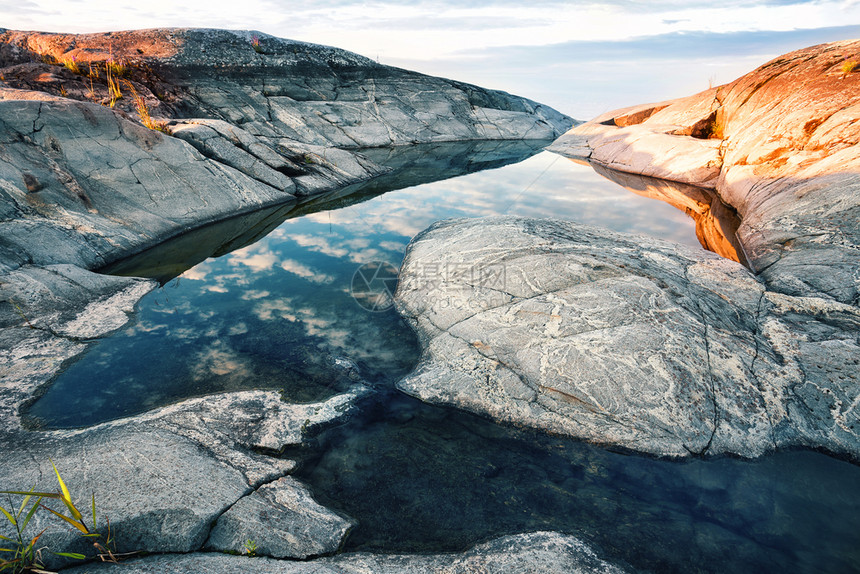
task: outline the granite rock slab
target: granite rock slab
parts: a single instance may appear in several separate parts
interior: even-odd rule
[[[398,383],[398,388],[427,402],[457,406],[511,424],[524,425],[620,448],[669,457],[729,454],[754,457],[781,447],[803,446],[819,448],[857,460],[860,450],[857,406],[860,371],[860,310],[826,297],[798,297],[772,291],[744,266],[713,254],[654,239],[625,235],[562,221],[504,217],[439,222],[415,238],[407,251],[395,297],[398,310],[416,330],[424,350],[418,367]]]

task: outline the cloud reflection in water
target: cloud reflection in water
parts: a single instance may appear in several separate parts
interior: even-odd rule
[[[392,308],[384,312],[365,311],[350,295],[350,283],[359,265],[377,261],[399,266],[405,247],[414,235],[438,219],[506,214],[560,217],[616,230],[662,237],[697,246],[693,222],[671,206],[633,195],[586,168],[549,153],[534,154],[534,144],[493,142],[481,145],[454,144],[368,151],[378,161],[399,161],[402,172],[299,204],[276,207],[262,215],[268,236],[248,245],[247,229],[253,214],[224,224],[222,234],[212,227],[140,256],[141,263],[124,262],[118,266],[121,273],[152,273],[167,283],[141,301],[134,325],[97,345],[59,376],[47,393],[29,409],[28,415],[52,427],[84,426],[139,412],[191,396],[248,388],[280,389],[289,400],[319,400],[345,389],[353,382],[329,357],[342,356],[356,362],[368,384],[389,386],[417,361],[418,349],[414,336]],[[465,175],[471,170],[525,158],[521,163]],[[209,254],[227,252],[222,256],[201,260]]]

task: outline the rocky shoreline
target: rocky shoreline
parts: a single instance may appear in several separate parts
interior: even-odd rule
[[[342,50],[247,32],[172,29],[80,35],[0,31],[0,124],[4,131],[0,153],[0,329],[0,434],[4,448],[3,488],[55,490],[49,458],[57,465],[77,497],[95,491],[100,515],[110,517],[117,552],[191,552],[201,549],[238,552],[253,534],[261,554],[300,560],[336,552],[353,522],[318,505],[302,485],[288,476],[296,463],[270,454],[301,443],[308,433],[345,415],[367,388],[361,385],[318,404],[288,404],[274,392],[250,391],[192,399],[145,414],[76,431],[24,430],[18,413],[66,363],[129,321],[137,301],[158,285],[152,280],[101,275],[91,272],[207,224],[337,190],[366,182],[391,171],[349,148],[467,140],[553,139],[573,123],[568,117],[524,98],[385,66]],[[87,540],[38,514],[29,528],[48,528],[39,541],[54,551],[92,552]],[[229,570],[238,559],[222,554],[202,554],[207,571]],[[537,541],[574,548],[559,564],[588,560],[578,540]],[[157,571],[165,571],[164,560],[183,570],[175,557],[155,558]],[[71,563],[67,558],[44,555],[49,568]],[[438,557],[437,563],[478,559],[473,555]]]
[[[551,151],[610,170],[667,180],[712,191],[740,214],[736,243],[749,267],[650,239],[624,236],[558,221],[511,218],[441,222],[414,239],[405,258],[397,294],[398,310],[412,322],[425,350],[420,366],[398,386],[423,400],[460,407],[498,419],[659,456],[679,457],[724,454],[754,457],[781,447],[817,448],[856,461],[860,458],[860,362],[860,158],[856,118],[860,115],[860,73],[842,73],[842,63],[860,58],[860,41],[817,46],[783,56],[732,83],[687,98],[611,112],[570,130],[550,147]],[[429,278],[428,269],[453,270]]]
[[[4,128],[0,157],[0,433],[4,446],[3,487],[55,489],[50,457],[77,492],[96,492],[101,513],[110,516],[120,551],[147,551],[157,554],[122,564],[84,564],[73,571],[245,571],[261,566],[274,571],[618,571],[573,536],[537,532],[493,540],[463,553],[429,556],[336,554],[353,520],[321,507],[290,474],[296,463],[268,455],[301,443],[312,428],[337,422],[368,389],[362,384],[320,403],[288,405],[274,392],[248,391],[193,399],[127,419],[73,431],[35,431],[22,428],[19,411],[65,364],[131,319],[135,303],[158,284],[155,280],[100,275],[92,272],[208,223],[385,177],[387,170],[353,148],[478,139],[553,139],[573,124],[568,117],[523,98],[388,67],[345,51],[252,33],[209,30],[158,30],[75,36],[1,30],[0,122]],[[397,386],[426,401],[452,405],[505,421],[664,457],[728,454],[754,457],[781,447],[817,448],[857,462],[860,338],[858,107],[860,73],[840,74],[840,62],[860,55],[860,42],[844,42],[791,53],[734,82],[686,99],[613,112],[576,128],[556,141],[553,151],[607,168],[713,190],[716,197],[677,200],[701,216],[700,235],[751,267],[663,242],[555,221],[512,217],[441,222],[416,237],[409,247],[396,297],[399,310],[415,327],[425,349],[420,365]],[[54,550],[86,551],[81,537],[39,516],[33,528],[49,527],[42,540]],[[260,531],[259,553],[302,561],[242,557],[212,552],[242,552],[245,539]],[[714,215],[720,200],[736,209],[742,221],[731,224]],[[112,93],[110,69],[124,96]],[[723,231],[737,224],[736,242]],[[53,558],[51,568],[71,563]]]

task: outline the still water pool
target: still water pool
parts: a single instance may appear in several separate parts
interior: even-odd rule
[[[326,430],[288,456],[302,460],[298,476],[310,484],[319,501],[360,521],[346,542],[346,549],[402,552],[458,550],[499,534],[541,529],[568,531],[589,540],[611,559],[626,561],[633,569],[659,572],[860,571],[860,468],[813,452],[781,453],[752,462],[729,459],[670,462],[612,452],[575,441],[500,426],[457,410],[429,406],[394,391],[392,385],[416,363],[420,351],[414,336],[393,310],[369,312],[351,296],[356,272],[366,263],[383,262],[398,266],[408,241],[437,219],[504,214],[559,218],[698,246],[692,219],[669,205],[629,193],[590,169],[520,141],[368,150],[373,159],[396,168],[391,175],[296,204],[278,207],[202,229],[112,267],[108,272],[155,277],[164,285],[141,301],[133,325],[102,341],[66,369],[25,415],[32,426],[62,428],[86,426],[137,413],[192,396],[250,388],[278,389],[292,401],[318,401],[362,382],[375,389],[346,424]]]

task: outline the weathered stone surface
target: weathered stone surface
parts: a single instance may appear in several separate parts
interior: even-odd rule
[[[122,572],[127,574],[205,572],[213,574],[236,574],[250,572],[265,572],[273,574],[309,574],[313,573],[364,574],[404,574],[434,572],[450,574],[509,573],[620,574],[624,570],[601,559],[584,543],[574,537],[544,531],[500,538],[477,546],[461,554],[407,555],[344,554],[334,557],[300,562],[200,553],[177,556],[154,556],[116,564],[96,564],[84,565],[67,570],[71,574]]]
[[[572,157],[581,157],[615,170],[713,188],[720,174],[721,160],[718,140],[699,139],[673,134],[677,127],[665,127],[666,132],[655,131],[647,125],[633,125],[620,128],[594,122],[589,122],[579,126],[558,140],[548,149]]]
[[[770,291],[740,264],[669,243],[618,234],[559,221],[510,218],[491,218],[438,223],[414,239],[403,263],[396,299],[399,311],[412,322],[426,350],[417,369],[397,385],[403,390],[429,402],[450,404],[502,420],[658,455],[675,456],[728,453],[755,456],[778,447],[801,445],[818,447],[855,458],[860,456],[857,404],[860,372],[860,310],[825,297],[796,297]]]
[[[107,517],[119,551],[186,552],[201,548],[219,516],[259,488],[293,470],[293,461],[257,454],[260,448],[277,449],[301,442],[303,433],[314,425],[341,417],[361,390],[357,389],[319,404],[285,405],[275,392],[249,391],[194,399],[142,415],[77,431],[28,432],[5,436],[3,488],[54,491],[58,488],[48,458],[55,462],[73,493],[74,500],[88,519],[89,495],[95,493],[103,534]],[[285,516],[302,516],[297,526],[318,532],[322,527],[313,523],[319,517],[327,526],[332,522],[307,493],[291,498],[281,493],[267,498],[272,514],[258,517],[257,525],[260,529],[285,528]],[[42,512],[33,522],[34,533],[47,527],[41,541],[54,551],[74,551],[93,555],[89,543]],[[329,532],[329,546],[337,547],[347,528]],[[51,558],[54,566],[65,561]],[[272,552],[285,552],[277,547],[271,547]]]
[[[337,167],[321,159],[294,181],[219,136],[210,138],[227,146],[217,162],[209,160],[183,141],[140,126],[103,107],[79,102],[0,101],[0,121],[4,128],[5,147],[0,152],[0,198],[7,213],[0,224],[4,252],[0,264],[4,270],[23,264],[71,263],[87,268],[99,267],[200,225],[290,200],[294,193],[318,192],[365,179],[384,170],[345,151],[352,162],[341,161]],[[38,181],[39,191],[33,192],[27,188],[27,178]]]
[[[323,507],[315,502],[306,487],[291,477],[284,477],[275,482],[263,486],[240,500],[219,518],[212,530],[205,546],[210,549],[243,553],[247,550],[245,543],[252,540],[256,554],[278,558],[307,558],[313,556],[333,553],[339,548],[343,539],[354,523]]]
[[[257,32],[195,29],[161,29],[81,35],[5,31],[0,37],[0,60],[10,67],[6,82],[15,87],[59,94],[61,84],[69,98],[86,99],[107,97],[104,78],[93,87],[64,67],[41,64],[45,56],[62,63],[74,57],[83,69],[112,58],[127,62],[126,75],[157,116],[171,118],[205,118],[223,120],[264,138],[287,138],[311,144],[342,147],[364,147],[473,139],[552,139],[572,125],[569,118],[538,103],[506,93],[381,65],[367,58],[335,48],[281,39]],[[129,97],[115,104],[125,111],[136,115],[134,102]]]
[[[752,268],[770,289],[792,295],[829,298],[856,306],[860,303],[860,274],[857,263],[860,250],[860,151],[860,127],[856,120],[860,112],[860,73],[843,71],[843,63],[860,60],[860,41],[853,40],[821,45],[787,54],[730,83],[687,98],[612,112],[570,131],[553,145],[551,150],[619,170],[714,188],[722,200],[736,209],[743,220],[737,232]]]
[[[816,446],[857,459],[860,452],[856,407],[860,398],[857,333],[860,302],[860,152],[860,126],[855,122],[860,112],[860,74],[843,70],[843,62],[860,60],[860,41],[845,41],[808,48],[781,57],[731,83],[682,99],[610,112],[570,131],[551,146],[552,151],[624,172],[654,176],[714,189],[720,199],[736,209],[740,217],[735,252],[742,252],[761,285],[760,302],[736,292],[737,280],[720,280],[711,272],[701,275],[685,264],[687,279],[705,290],[693,298],[702,311],[703,336],[696,347],[709,357],[705,368],[688,359],[694,382],[713,385],[715,432],[707,451],[751,455],[768,448],[795,445]],[[720,381],[720,366],[733,364],[741,371]],[[663,386],[654,382],[635,388],[641,397]],[[607,432],[590,429],[582,434],[601,440]],[[601,367],[617,365],[618,359],[602,355]],[[629,379],[636,370],[623,369],[616,376]],[[728,316],[741,323],[721,326]],[[645,277],[666,279],[648,269]],[[733,399],[719,400],[728,388]],[[661,287],[661,298],[674,292]],[[745,436],[741,420],[751,426]],[[566,373],[580,380],[581,373]],[[683,400],[679,395],[668,404]]]

